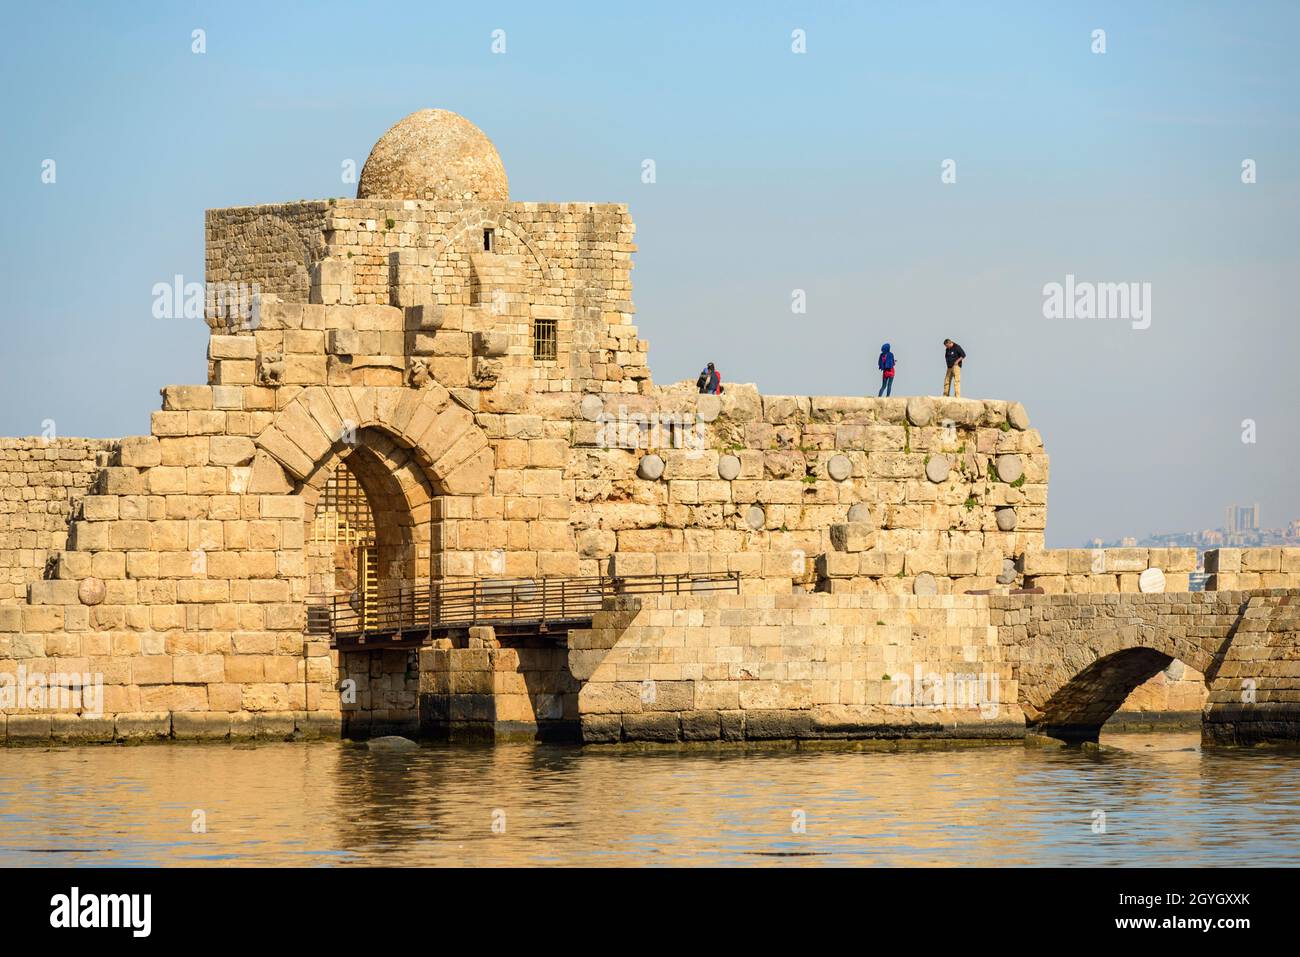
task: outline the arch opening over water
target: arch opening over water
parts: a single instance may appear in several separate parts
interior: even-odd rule
[[[1047,699],[1038,718],[1029,722],[1030,729],[1046,736],[1070,742],[1098,742],[1103,726],[1124,704],[1135,690],[1163,671],[1169,670],[1179,659],[1152,647],[1136,646],[1104,655],[1085,667]]]

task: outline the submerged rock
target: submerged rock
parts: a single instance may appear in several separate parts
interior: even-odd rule
[[[419,746],[417,742],[405,737],[394,735],[389,735],[371,739],[366,743],[367,749],[378,751],[399,751],[417,749]]]

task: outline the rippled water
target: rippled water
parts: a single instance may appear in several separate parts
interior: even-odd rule
[[[1300,751],[1200,750],[1198,734],[1109,735],[1101,752],[1009,746],[889,751],[852,748],[582,749],[551,745],[435,746],[407,752],[376,752],[338,743],[0,749],[0,865],[461,865],[828,864],[881,865],[1034,864],[1300,864]],[[191,833],[196,809],[206,818],[206,833]],[[1094,833],[1095,811],[1105,812],[1105,833]]]

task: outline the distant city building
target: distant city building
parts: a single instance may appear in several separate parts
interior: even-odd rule
[[[1226,511],[1226,519],[1224,531],[1229,534],[1257,531],[1260,529],[1259,516],[1259,504],[1247,506],[1229,505]]]
[[[1129,536],[1108,543],[1097,537],[1087,540],[1086,548],[1119,547],[1162,547],[1177,548],[1196,547],[1200,556],[1209,548],[1230,547],[1300,547],[1300,519],[1293,519],[1288,524],[1275,528],[1263,528],[1260,523],[1260,507],[1258,503],[1247,506],[1231,505],[1225,509],[1225,526],[1220,529],[1204,529],[1199,531],[1150,534],[1141,538]]]

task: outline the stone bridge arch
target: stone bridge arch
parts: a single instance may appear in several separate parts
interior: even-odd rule
[[[1204,675],[1208,687],[1213,682],[1250,597],[1236,592],[1029,596],[1019,600],[995,599],[994,614],[1004,648],[1018,684],[1020,702],[1030,731],[1067,741],[1098,741],[1102,726],[1134,689],[1177,659]]]

